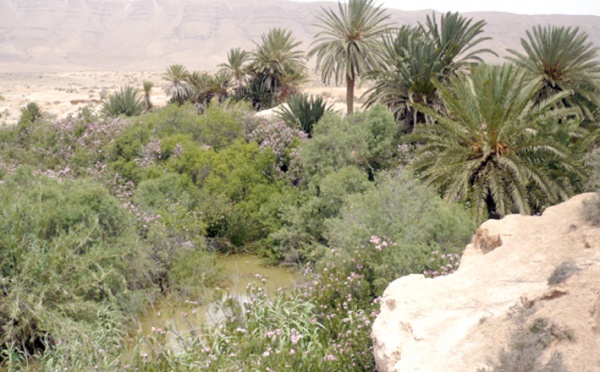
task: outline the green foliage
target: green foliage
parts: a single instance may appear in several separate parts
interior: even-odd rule
[[[144,102],[146,111],[150,111],[153,107],[153,105],[151,101],[151,93],[152,87],[155,85],[150,81],[144,81],[143,83],[144,97]]]
[[[366,263],[373,272],[373,284],[376,294],[380,295],[389,282],[400,276],[437,270],[431,263],[430,259],[434,251],[450,254],[460,253],[471,237],[474,230],[474,224],[460,206],[444,202],[431,190],[419,183],[405,172],[399,174],[382,176],[376,186],[363,193],[349,196],[341,209],[340,217],[326,221],[326,234],[330,247],[341,250],[349,254],[367,247],[373,236],[384,238],[389,245],[371,261]]]
[[[304,144],[299,150],[300,162],[308,178],[324,175],[352,165],[371,173],[393,166],[401,134],[401,129],[395,122],[393,116],[381,106],[377,106],[367,111],[358,113],[352,116],[343,118],[336,114],[330,113],[326,114],[315,129],[312,139]]]
[[[273,243],[272,253],[276,259],[291,264],[298,264],[308,261],[314,261],[323,255],[324,247],[326,240],[324,235],[325,231],[325,221],[330,218],[338,217],[341,209],[349,195],[361,193],[369,189],[371,185],[367,178],[367,174],[355,167],[349,166],[326,175],[317,183],[313,184],[311,188],[303,193],[287,190],[286,199],[287,203],[282,207],[282,228],[269,236]]]
[[[332,111],[331,106],[326,105],[321,97],[308,96],[307,94],[293,95],[287,98],[286,105],[284,105],[275,113],[291,127],[296,127],[302,130],[311,137],[314,125],[322,118],[326,111]]]
[[[244,90],[247,80],[247,65],[251,57],[250,53],[239,48],[233,48],[228,51],[227,58],[227,63],[220,64],[221,70],[228,74],[230,78],[235,81],[235,93],[238,99],[242,99],[244,95]]]
[[[102,113],[107,116],[113,117],[124,116],[138,116],[144,111],[144,100],[137,90],[129,86],[122,87],[120,91],[109,96],[107,100],[102,103]]]
[[[110,326],[120,330],[126,314],[136,311],[144,304],[141,290],[151,287],[150,277],[154,267],[146,247],[137,237],[131,217],[104,188],[87,180],[58,182],[43,176],[34,176],[31,169],[21,168],[0,187],[0,228],[3,232],[0,237],[0,265],[4,294],[0,302],[0,323],[3,330],[1,341],[3,349],[11,346],[28,353],[45,348],[49,343],[56,344],[82,337],[97,327],[105,327],[103,314],[111,315]]]
[[[366,78],[374,81],[374,85],[367,90],[367,108],[378,102],[390,107],[398,120],[403,123],[405,131],[411,132],[417,124],[425,122],[427,118],[414,104],[419,104],[439,109],[435,81],[445,81],[470,63],[481,62],[480,53],[495,53],[488,49],[472,50],[475,46],[491,38],[478,36],[483,32],[485,22],[481,21],[471,24],[473,20],[464,17],[458,13],[449,12],[442,15],[438,26],[435,15],[427,16],[426,23],[415,27],[403,26],[395,32],[387,35],[383,41],[381,54],[383,62],[381,68],[372,70],[364,74]]]
[[[481,222],[488,217],[499,217],[516,212],[527,214],[538,211],[549,205],[566,199],[582,178],[582,154],[596,138],[578,125],[582,122],[575,117],[571,121],[573,110],[555,108],[555,103],[566,95],[557,95],[535,107],[531,101],[539,89],[539,82],[528,84],[524,78],[524,71],[510,65],[496,66],[480,65],[472,68],[469,76],[459,75],[451,78],[448,87],[437,86],[442,102],[446,108],[444,112],[438,112],[421,105],[416,106],[433,119],[436,123],[418,126],[410,139],[421,144],[414,168],[418,176],[428,184],[436,188],[446,200],[466,202],[474,211],[477,221]]]

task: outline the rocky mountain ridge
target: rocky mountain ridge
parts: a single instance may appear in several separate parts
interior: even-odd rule
[[[225,60],[229,48],[239,47],[249,50],[265,31],[273,27],[289,28],[302,43],[303,48],[307,49],[317,29],[314,24],[321,7],[337,6],[335,2],[304,3],[282,0],[87,0],[0,0],[0,72],[41,72],[87,70],[162,70],[170,64],[181,63],[192,69],[212,69]],[[525,36],[525,31],[538,24],[554,24],[574,27],[578,26],[589,34],[590,41],[600,47],[600,16],[531,16],[489,12],[484,13],[464,13],[471,18],[487,20],[486,35],[493,38],[486,46],[504,56],[506,48],[519,48],[519,38]],[[390,10],[393,22],[399,25],[422,23],[431,11],[411,11]],[[500,62],[500,58],[489,56],[490,62]]]

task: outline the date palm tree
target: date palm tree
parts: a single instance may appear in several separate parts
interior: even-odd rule
[[[573,116],[573,110],[564,108],[556,110],[555,103],[569,93],[560,93],[534,105],[532,101],[543,84],[540,79],[526,82],[524,71],[512,65],[495,66],[479,65],[471,68],[468,74],[460,74],[450,77],[447,87],[436,81],[439,96],[445,108],[441,111],[434,110],[427,106],[416,104],[417,108],[435,120],[435,124],[425,124],[417,126],[410,139],[421,144],[414,166],[415,173],[428,184],[434,187],[448,200],[465,202],[473,208],[476,218],[480,222],[488,217],[499,217],[516,212],[528,214],[565,199],[573,192],[569,179],[582,176],[579,151],[590,144],[585,131],[579,126],[581,121],[567,119]],[[570,144],[579,140],[586,143],[579,142],[579,147]],[[568,141],[560,140],[566,136]]]
[[[456,12],[447,12],[441,16],[439,26],[434,13],[427,16],[425,24],[419,24],[420,29],[424,32],[428,39],[432,41],[438,52],[438,57],[439,61],[443,67],[443,74],[445,78],[449,77],[461,68],[465,67],[472,63],[482,62],[481,54],[488,53],[498,56],[495,52],[487,48],[474,49],[475,47],[484,42],[491,39],[491,37],[480,37],[487,22],[481,20],[474,23],[472,18],[467,18]]]
[[[403,123],[405,132],[411,132],[415,125],[425,121],[427,117],[414,107],[415,102],[432,107],[439,107],[434,81],[444,81],[471,63],[480,62],[482,53],[496,53],[486,48],[473,49],[490,38],[480,36],[486,23],[482,21],[475,22],[456,13],[448,12],[442,16],[438,25],[435,15],[427,16],[426,22],[415,28],[404,26],[395,32],[388,34],[384,39],[382,53],[383,62],[381,68],[370,71],[364,76],[375,84],[366,92],[367,99],[366,104],[368,108],[376,103],[381,103],[387,106],[394,112],[397,119]]]
[[[352,115],[354,102],[354,90],[358,79],[367,71],[378,68],[380,61],[381,41],[390,26],[387,22],[389,15],[381,6],[374,6],[374,0],[349,0],[346,4],[338,3],[338,13],[331,9],[322,8],[322,12],[318,18],[318,22],[315,26],[322,30],[316,34],[311,49],[308,54],[309,58],[316,55],[316,68],[320,71],[323,82],[329,84],[333,78],[336,84],[346,82],[346,93],[347,113]]]
[[[251,78],[250,87],[254,88],[255,94],[253,100],[256,107],[264,108],[284,101],[289,95],[294,93],[299,89],[299,85],[306,79],[306,57],[304,52],[298,48],[301,43],[295,39],[289,30],[274,28],[262,36],[261,43],[256,45],[256,50],[251,53],[251,61],[248,68]]]
[[[419,28],[403,26],[398,30],[389,34],[384,38],[382,52],[383,63],[380,69],[369,71],[364,76],[366,80],[371,80],[374,84],[365,92],[367,108],[380,103],[391,109],[397,120],[402,123],[405,132],[411,132],[416,123],[425,121],[424,115],[414,108],[414,103],[420,103],[426,105],[432,105],[437,101],[435,80],[441,80],[443,66],[438,55],[438,50]]]
[[[189,98],[192,92],[192,89],[187,80],[189,74],[187,70],[183,65],[176,64],[168,67],[167,70],[163,75],[163,79],[169,83],[165,89],[166,94],[170,97],[171,101],[176,102],[181,105]]]
[[[243,96],[244,88],[246,84],[247,66],[251,56],[250,53],[239,48],[233,48],[228,51],[227,59],[228,59],[227,63],[220,64],[221,70],[227,73],[235,82],[235,90],[237,97],[241,99]]]
[[[521,39],[521,44],[525,52],[522,53],[511,49],[507,50],[513,55],[507,58],[527,70],[531,79],[541,79],[542,83],[535,99],[541,101],[558,92],[571,91],[571,95],[559,103],[569,107],[576,106],[582,109],[587,118],[593,120],[593,111],[597,109],[600,104],[599,100],[600,84],[600,64],[597,53],[599,49],[587,41],[588,35],[577,28],[573,28],[561,26],[536,26],[530,31],[526,31],[527,39]]]

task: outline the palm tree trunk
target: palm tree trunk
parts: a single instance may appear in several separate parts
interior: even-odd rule
[[[355,79],[353,78],[347,77],[347,90],[346,94],[347,108],[347,115],[349,115],[353,114],[354,92],[355,83]]]

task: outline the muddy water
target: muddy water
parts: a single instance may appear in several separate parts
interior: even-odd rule
[[[210,300],[214,297],[214,289],[208,289],[204,295],[197,299],[177,300],[167,297],[160,299],[139,319],[139,328],[141,335],[145,338],[149,336],[155,337],[157,336],[164,337],[167,345],[174,350],[179,350],[185,347],[186,339],[200,333],[203,326],[212,324],[222,316]],[[224,269],[228,279],[227,285],[221,289],[235,296],[243,298],[246,292],[246,286],[250,283],[263,286],[269,295],[274,296],[279,288],[289,288],[300,277],[294,270],[275,266],[264,266],[260,258],[250,255],[232,255],[230,256],[222,256],[218,261]]]

